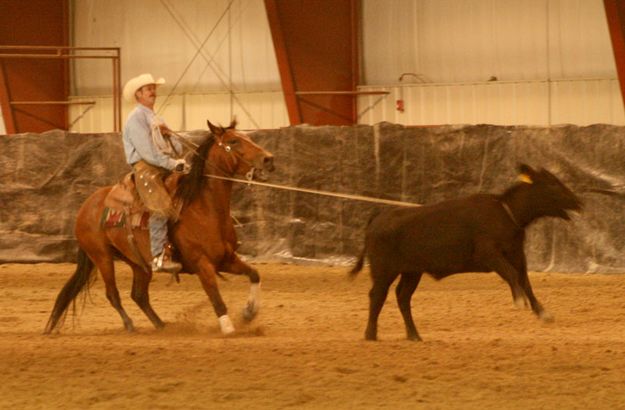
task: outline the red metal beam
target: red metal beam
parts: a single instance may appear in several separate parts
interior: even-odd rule
[[[290,124],[294,125],[302,123],[302,119],[297,97],[295,94],[296,89],[286,44],[283,28],[281,23],[282,19],[279,13],[278,0],[265,0],[265,6],[271,32],[280,74],[283,91],[289,117]]]
[[[604,0],[604,4],[612,45],[620,86],[622,98],[625,108],[625,2],[621,0]]]
[[[292,125],[303,123],[314,125],[350,125],[357,122],[356,101],[356,90],[358,82],[358,29],[360,0],[264,0],[273,39],[290,121]]]
[[[121,94],[120,75],[121,67],[120,58],[121,50],[117,47],[80,47],[58,46],[10,46],[0,45],[0,63],[4,60],[24,59],[29,60],[59,60],[82,59],[111,59],[113,64],[113,126],[115,132],[121,132]],[[37,116],[29,112],[23,112],[13,107],[18,105],[41,106],[49,105],[64,106],[78,104],[82,102],[71,102],[66,100],[40,101],[35,100],[23,101],[16,101],[11,98],[8,82],[5,80],[6,90],[0,98],[5,97],[10,108],[13,117],[17,111],[55,128],[59,128],[57,124],[47,120],[45,117]],[[33,131],[17,127],[15,132]],[[69,95],[67,90],[63,95]],[[76,52],[84,52],[79,54]]]
[[[0,59],[0,107],[2,112],[5,128],[7,134],[12,134],[16,133],[15,122],[12,108],[10,104],[10,99],[9,88],[8,88],[3,64]]]
[[[8,101],[8,110],[3,104],[3,115],[6,123],[12,123],[12,133],[29,132],[41,132],[56,128],[66,129],[67,125],[67,105],[37,105],[16,107],[11,105],[11,101],[27,101],[46,100],[61,101],[66,100],[69,92],[69,66],[67,60],[39,59],[2,59],[4,88],[0,88],[0,99]],[[55,44],[67,46],[69,39],[69,0],[30,0],[26,1],[0,0],[0,44],[6,46],[22,45],[27,46],[41,46]]]

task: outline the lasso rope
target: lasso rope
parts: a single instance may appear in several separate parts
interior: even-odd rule
[[[409,206],[413,207],[422,205],[420,204],[402,201],[389,200],[378,198],[349,194],[342,194],[328,191],[318,190],[280,185],[261,182],[251,180],[228,177],[211,174],[204,174],[205,177],[216,179],[266,187],[291,191],[301,192],[325,196],[369,202],[377,203],[400,206]],[[177,133],[173,132],[171,133],[198,156],[197,151],[198,145],[190,141],[185,137]]]
[[[343,194],[327,191],[287,186],[262,182],[222,176],[211,174],[204,174],[204,176],[215,179],[224,180],[241,183],[285,190],[301,192],[313,194],[347,199],[370,202],[401,206],[421,206],[421,204],[377,198],[358,195],[347,194]]]

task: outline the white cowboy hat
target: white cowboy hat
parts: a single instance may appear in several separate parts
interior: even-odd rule
[[[159,78],[158,80],[154,80],[153,76],[149,73],[145,73],[130,79],[125,85],[123,91],[123,95],[126,100],[130,102],[135,102],[135,92],[145,85],[153,84],[160,85],[164,84],[165,82],[164,78]]]

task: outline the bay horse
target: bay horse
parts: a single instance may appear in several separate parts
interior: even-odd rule
[[[249,296],[242,315],[250,322],[257,314],[259,307],[260,278],[257,270],[241,260],[237,254],[237,239],[230,212],[232,181],[208,178],[207,173],[230,177],[246,174],[248,178],[265,179],[264,171],[273,171],[273,155],[257,145],[245,134],[236,130],[236,120],[227,127],[216,126],[207,121],[210,133],[196,149],[188,175],[173,174],[169,177],[178,177],[178,187],[173,199],[182,202],[178,220],[174,223],[170,222],[169,235],[185,272],[197,275],[216,313],[222,333],[227,335],[235,331],[218,288],[217,277],[222,272],[248,276],[251,283]],[[104,200],[113,187],[109,186],[100,189],[87,198],[78,211],[75,232],[79,247],[76,270],[59,293],[44,332],[49,335],[63,320],[71,303],[75,308],[75,299],[82,292],[88,289],[96,276],[96,268],[101,273],[105,286],[107,298],[122,318],[125,329],[131,333],[134,329],[133,323],[122,306],[115,279],[114,258],[120,258],[131,267],[133,274],[131,297],[137,304],[157,329],[164,327],[164,323],[152,308],[149,298],[149,285],[152,278],[151,264],[144,261],[151,261],[148,230],[143,229],[123,227],[103,228],[100,222],[105,207]],[[128,239],[134,235],[135,243]]]

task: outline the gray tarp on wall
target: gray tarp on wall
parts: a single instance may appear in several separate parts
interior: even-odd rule
[[[625,128],[607,125],[550,127],[452,126],[418,128],[382,123],[375,126],[333,127],[295,127],[254,132],[253,139],[274,153],[276,169],[269,182],[283,185],[426,204],[480,192],[501,192],[515,181],[517,163],[522,162],[551,170],[585,201],[585,211],[570,223],[559,220],[542,220],[529,228],[526,248],[530,270],[585,272],[625,272],[625,160]],[[129,169],[124,160],[120,137],[116,134],[81,135],[57,131],[40,134],[24,134],[0,137],[0,232],[2,239],[0,262],[73,261],[76,247],[72,232],[75,214],[82,201],[98,187],[114,183]],[[251,257],[319,260],[335,263],[347,262],[361,251],[365,224],[374,209],[384,205],[270,188],[237,185],[233,199],[233,214],[242,225],[238,229],[242,245],[240,252]]]

